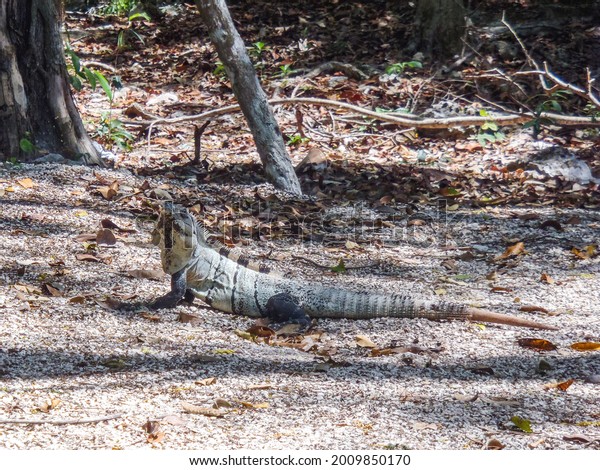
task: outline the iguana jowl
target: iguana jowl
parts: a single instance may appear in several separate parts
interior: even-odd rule
[[[173,308],[182,298],[191,301],[195,296],[214,308],[225,312],[255,317],[271,316],[273,308],[294,309],[293,301],[297,299],[306,313],[312,317],[363,319],[382,317],[425,318],[436,320],[459,319],[544,329],[557,329],[541,323],[448,302],[420,300],[401,293],[388,294],[354,291],[275,276],[246,267],[244,262],[240,263],[232,260],[212,247],[206,240],[205,230],[185,208],[165,202],[152,235],[152,242],[161,248],[161,258],[164,271],[171,275],[171,291],[151,304],[153,308]]]

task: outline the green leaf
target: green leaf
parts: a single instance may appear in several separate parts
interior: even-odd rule
[[[481,127],[481,129],[486,130],[498,131],[498,125],[494,122],[490,121],[486,121]]]
[[[479,112],[479,113],[481,117],[485,117],[489,116],[489,114],[486,109],[481,109]]]
[[[529,420],[522,418],[518,416],[513,416],[510,421],[522,431],[526,433],[531,433],[533,432],[531,428],[531,423]]]
[[[485,141],[493,143],[495,142],[495,138],[493,135],[486,133],[482,133],[478,135],[478,140],[481,144],[482,141],[485,142],[487,142]],[[480,140],[481,137],[482,140]]]
[[[137,19],[144,19],[148,21],[151,21],[151,17],[145,12],[137,12],[135,13],[134,13],[128,17],[128,21],[133,21]]]
[[[95,75],[94,72],[87,67],[84,67],[83,70],[85,77],[90,85],[93,91],[95,91],[97,84],[97,80]]]
[[[550,107],[554,110],[558,112],[560,112],[562,109],[561,105],[557,101],[553,100],[551,101],[550,102]]]
[[[224,349],[216,349],[212,352],[215,354],[223,354],[221,355],[228,354],[235,354],[235,350],[230,349],[226,349],[222,348]]]
[[[338,273],[345,273],[346,271],[345,263],[344,263],[343,259],[340,259],[338,265],[331,268],[332,271]]]
[[[83,87],[83,85],[79,77],[77,76],[70,76],[69,79],[70,82],[73,87],[74,88],[78,91],[81,91]]]
[[[79,74],[81,69],[81,67],[80,58],[76,55],[74,51],[70,50],[69,49],[68,53],[71,58],[72,63],[75,71],[75,73]]]
[[[123,49],[125,45],[125,30],[121,30],[118,35],[117,41],[117,45],[118,49]]]
[[[22,138],[19,143],[21,150],[26,153],[30,153],[34,151],[35,147],[31,141],[26,138]]]
[[[113,96],[111,88],[107,80],[102,73],[98,71],[93,71],[96,76],[101,86],[108,97],[111,102],[113,100]]]
[[[134,30],[130,30],[131,34],[133,34],[144,46],[145,44],[143,37],[138,33],[138,32]]]
[[[411,61],[404,63],[404,65],[413,68],[421,68],[423,67],[421,62],[417,61]]]

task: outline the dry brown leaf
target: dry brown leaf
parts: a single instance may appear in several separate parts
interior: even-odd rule
[[[41,293],[40,289],[34,286],[27,285],[21,284],[15,284],[12,286],[15,290],[29,294],[31,294],[40,295]]]
[[[536,338],[520,338],[517,343],[522,347],[539,350],[549,351],[558,349],[556,348],[558,347],[548,340]]]
[[[484,448],[487,450],[501,450],[505,448],[505,444],[504,446],[498,439],[493,438],[489,440],[486,443]]]
[[[570,379],[568,380],[557,384],[557,388],[561,390],[561,391],[565,391],[574,383],[574,379]]]
[[[75,241],[80,242],[88,242],[95,241],[98,234],[94,233],[84,233],[77,235],[74,239]]]
[[[515,244],[508,247],[503,254],[499,255],[494,259],[499,260],[506,259],[527,253],[523,242],[519,242]]]
[[[526,312],[537,312],[548,313],[550,312],[546,309],[542,307],[536,306],[523,306],[518,310]]]
[[[571,348],[577,351],[596,351],[600,350],[600,343],[596,342],[578,342],[571,344]]]
[[[577,258],[585,260],[589,259],[596,256],[597,254],[597,246],[595,245],[588,245],[581,249],[574,247],[570,250]]]
[[[116,238],[113,232],[110,229],[104,228],[99,230],[96,234],[96,242],[98,245],[113,246],[116,244]]]
[[[44,283],[44,289],[47,290],[50,295],[54,297],[62,297],[62,292],[59,288],[55,286],[50,283],[46,283],[45,285]]]
[[[563,382],[556,382],[545,384],[544,387],[546,389],[551,389],[556,388],[562,391],[566,391],[574,382],[574,379],[570,379]]]
[[[119,183],[115,179],[110,185],[97,188],[101,195],[107,200],[111,200],[117,195],[119,187]]]
[[[512,292],[513,289],[505,287],[499,286],[494,286],[496,287],[492,287],[491,290],[493,292]]]
[[[147,436],[147,442],[152,444],[159,443],[163,441],[166,435],[164,431],[158,431],[160,432],[149,434]]]
[[[247,333],[254,336],[266,338],[266,337],[270,337],[275,335],[275,331],[270,328],[266,327],[266,326],[254,324],[247,331]]]
[[[553,278],[549,275],[546,273],[542,273],[540,279],[540,281],[548,284],[552,284],[555,282]]]
[[[135,229],[127,228],[123,228],[119,226],[113,222],[109,219],[102,219],[101,224],[102,228],[106,228],[120,232],[131,233],[135,233],[136,231]]]
[[[29,189],[33,188],[35,185],[35,183],[29,178],[23,178],[25,179],[18,180],[17,183],[24,188]]]
[[[85,303],[87,297],[80,295],[72,297],[67,301],[70,303],[81,304]]]
[[[158,315],[152,314],[149,312],[141,312],[140,316],[145,319],[154,322],[161,322],[162,320],[162,318]]]
[[[160,428],[160,424],[158,421],[148,420],[142,427],[143,430],[148,434],[153,434],[159,432]]]
[[[101,306],[107,309],[112,310],[117,310],[121,307],[122,303],[119,300],[109,296],[108,296],[103,300],[96,300],[96,303]]]
[[[215,384],[217,380],[215,377],[211,377],[199,380],[198,380],[194,382],[196,385],[207,386]]]
[[[48,413],[52,410],[57,408],[61,405],[62,401],[57,398],[53,398],[48,400],[36,409],[36,410],[44,413]]]
[[[382,197],[379,199],[379,204],[382,205],[387,205],[394,201],[394,197],[391,195],[387,195]]]
[[[147,434],[146,438],[148,443],[159,443],[163,440],[165,436],[164,432],[160,430],[160,423],[157,421],[147,421],[142,427]]]
[[[572,216],[563,223],[567,224],[572,225],[577,225],[581,224],[581,219],[579,216],[575,215],[573,216]]]
[[[355,338],[356,342],[359,347],[368,348],[377,348],[376,344],[372,342],[369,338],[363,335],[357,335]]]

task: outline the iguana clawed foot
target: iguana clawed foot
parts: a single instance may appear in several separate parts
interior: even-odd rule
[[[311,320],[299,303],[294,297],[286,293],[280,293],[269,298],[266,305],[266,310],[267,316],[271,322],[285,324],[299,324],[303,330],[308,328],[311,324]]]

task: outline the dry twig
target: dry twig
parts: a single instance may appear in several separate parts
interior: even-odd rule
[[[123,416],[123,414],[114,414],[116,415],[111,415],[93,418],[78,419],[70,420],[38,420],[16,419],[4,419],[0,420],[0,424],[39,424],[62,425],[66,425],[83,424],[100,422],[104,421],[117,419]]]

